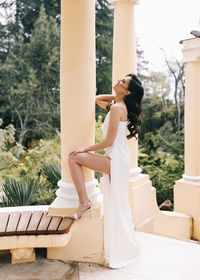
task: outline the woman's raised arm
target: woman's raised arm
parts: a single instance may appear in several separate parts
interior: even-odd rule
[[[106,110],[108,110],[107,105],[108,107],[109,101],[115,100],[115,96],[113,95],[103,94],[105,95],[97,95],[96,98],[96,104],[100,106],[102,108]]]
[[[115,100],[115,96],[113,95],[103,94],[101,95],[96,95],[96,100],[107,101]]]

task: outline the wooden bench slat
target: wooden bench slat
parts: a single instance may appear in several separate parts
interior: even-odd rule
[[[30,234],[31,233],[36,233],[36,231],[40,222],[41,218],[43,214],[43,211],[34,211],[31,217],[31,219],[29,223],[28,227],[26,231],[26,233]]]
[[[50,222],[51,222],[52,218],[52,216],[47,216],[48,212],[44,212],[41,220],[39,225],[37,229],[37,234],[47,233],[46,232],[48,227]]]
[[[11,212],[10,215],[8,223],[6,230],[6,234],[14,234],[16,233],[16,229],[21,215],[21,212]]]
[[[63,218],[57,230],[58,233],[65,233],[69,232],[71,226],[74,221],[73,219],[65,217],[66,218]]]
[[[27,228],[29,224],[29,222],[31,218],[32,212],[30,211],[25,211],[27,212],[22,212],[20,220],[17,228],[16,231],[17,234],[22,234],[26,233]]]
[[[47,232],[48,233],[56,233],[57,231],[57,229],[62,219],[62,217],[58,216],[53,216],[53,217],[48,227]]]
[[[6,230],[6,228],[8,221],[9,217],[9,213],[0,213],[0,235],[4,235]]]
[[[6,235],[10,235],[41,234],[60,234],[69,232],[71,226],[74,221],[73,219],[67,217],[57,216],[53,216],[49,215],[47,211],[26,211],[24,212],[10,212],[0,213],[0,236]]]

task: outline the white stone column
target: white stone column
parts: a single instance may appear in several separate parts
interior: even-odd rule
[[[95,41],[95,0],[61,0],[61,45],[60,68],[60,92],[61,114],[61,168],[62,178],[58,183],[59,188],[56,193],[57,197],[48,209],[51,214],[71,214],[75,212],[78,205],[78,196],[72,180],[68,164],[68,154],[73,148],[94,144],[95,136],[95,94],[96,90]],[[102,203],[102,195],[97,187],[98,182],[94,177],[94,171],[87,168],[83,167],[85,177],[87,193],[90,199],[95,203]]]
[[[193,217],[193,237],[200,240],[200,39],[196,38],[197,39],[185,40],[183,43],[183,62],[185,63],[186,71],[186,80],[185,103],[185,127],[184,131],[185,135],[185,153],[184,157],[185,163],[185,170],[181,180],[178,180],[174,188],[174,210],[183,212],[189,214]]]
[[[140,1],[136,0],[112,0],[110,1],[114,6],[114,22],[113,45],[113,56],[112,79],[113,83],[130,73],[134,73],[137,74],[136,44],[135,23],[135,6]],[[131,157],[131,163],[130,176],[135,177],[140,174],[141,170],[138,166],[138,141],[133,138],[129,141],[129,146]]]
[[[137,74],[136,43],[135,20],[135,6],[140,1],[132,0],[109,0],[114,6],[114,23],[113,46],[113,83],[130,73],[134,73]],[[129,184],[129,200],[132,211],[134,225],[136,229],[152,232],[153,230],[153,206],[156,202],[152,200],[152,187],[148,175],[141,174],[141,169],[138,165],[138,141],[133,137],[132,139],[128,140],[131,157]]]

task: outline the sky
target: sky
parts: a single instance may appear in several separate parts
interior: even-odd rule
[[[168,58],[170,59],[174,57],[181,61],[182,57],[182,45],[178,42],[183,39],[192,38],[194,36],[189,34],[191,30],[200,30],[200,0],[139,0],[139,4],[136,7],[135,13],[136,35],[140,44],[141,48],[144,52],[145,57],[149,62],[149,69],[156,71],[161,71],[166,69],[164,58],[164,55],[160,48],[164,50]]]
[[[144,52],[144,56],[150,63],[149,67],[155,71],[161,71],[166,68],[163,53],[160,48],[164,49],[167,56],[170,59],[174,57],[181,61],[182,57],[182,45],[178,43],[181,39],[194,38],[190,33],[191,30],[200,30],[200,0],[140,0],[139,5],[136,5],[135,15],[136,35],[140,44],[141,48]]]

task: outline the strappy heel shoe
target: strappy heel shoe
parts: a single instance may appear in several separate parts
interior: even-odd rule
[[[73,214],[71,217],[72,219],[79,220],[83,218],[85,218],[87,217],[83,215],[89,211],[90,211],[90,216],[89,216],[91,220],[92,215],[91,214],[93,207],[92,202],[90,201],[86,203],[79,204],[79,206],[89,205],[90,204],[91,205],[88,209],[84,210],[80,217],[78,219],[78,217],[77,213]]]

